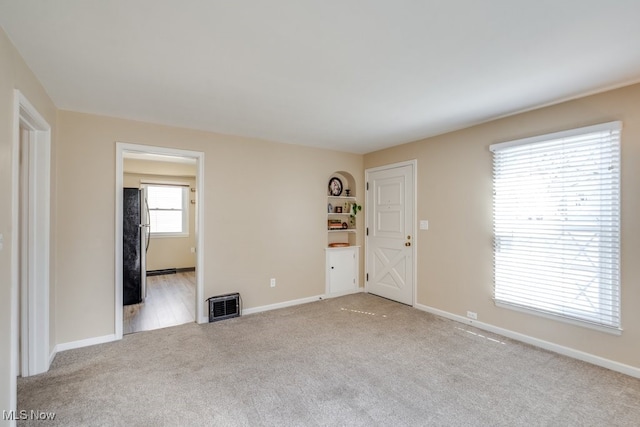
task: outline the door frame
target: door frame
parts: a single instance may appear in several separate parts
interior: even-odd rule
[[[415,307],[417,303],[417,264],[416,260],[418,243],[417,226],[417,159],[405,161],[379,166],[371,168],[365,169],[365,186],[366,190],[365,205],[365,209],[371,209],[371,207],[367,207],[369,204],[369,182],[370,174],[376,172],[383,171],[400,167],[410,166],[412,170],[413,180],[413,213],[412,211],[413,220],[411,226],[411,234],[413,241],[411,252],[413,273],[412,294],[412,302],[411,306]],[[369,238],[366,232],[365,233],[365,292],[369,293],[369,283],[366,279],[369,269],[368,263],[370,247],[369,246]],[[368,215],[365,215],[365,230],[370,227]]]
[[[15,408],[17,404],[17,375],[27,376],[34,375],[48,371],[52,357],[50,338],[50,236],[51,127],[37,110],[19,90],[14,89],[14,109],[12,159],[12,222],[11,245],[11,342],[10,385],[12,392],[10,398],[10,407]],[[22,171],[20,163],[21,127],[26,129],[28,149],[27,160],[29,164],[28,176],[29,194],[27,212],[20,213],[20,182]],[[28,281],[21,280],[20,270],[22,265],[22,249],[20,227],[25,223],[30,235],[24,252],[28,258]],[[21,361],[17,355],[21,352]]]
[[[129,143],[116,142],[116,168],[115,191],[115,317],[115,329],[116,341],[123,338],[123,284],[122,245],[123,231],[122,220],[123,216],[122,211],[123,186],[124,178],[124,153],[143,153],[169,156],[194,158],[196,162],[196,190],[195,195],[196,217],[195,231],[196,235],[196,319],[196,323],[208,323],[208,318],[205,314],[204,303],[204,271],[205,267],[204,258],[205,254],[204,231],[205,205],[204,200],[204,164],[205,156],[204,152]]]

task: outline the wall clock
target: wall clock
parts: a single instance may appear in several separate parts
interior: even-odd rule
[[[342,183],[340,179],[336,177],[334,177],[330,179],[328,186],[329,190],[329,194],[332,196],[339,196],[342,194],[343,188]]]

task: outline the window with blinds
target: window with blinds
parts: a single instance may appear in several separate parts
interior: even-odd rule
[[[188,197],[187,192],[188,188],[184,186],[164,185],[154,185],[148,184],[146,190],[150,229],[151,236],[183,236],[188,235]]]
[[[564,132],[492,145],[493,158],[494,210],[494,297],[497,305],[532,312],[615,333],[620,333],[620,278],[619,267],[620,227],[620,144],[621,122],[613,122]]]

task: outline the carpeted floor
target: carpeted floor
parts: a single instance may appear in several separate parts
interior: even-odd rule
[[[640,380],[494,335],[368,294],[358,294],[202,325],[190,324],[126,336],[122,341],[58,353],[49,373],[18,380],[18,410],[55,411],[55,421],[20,421],[18,425],[59,426],[367,426],[520,426],[637,426],[640,422]]]

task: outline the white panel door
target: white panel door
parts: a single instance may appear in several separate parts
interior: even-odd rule
[[[413,263],[414,249],[414,164],[410,163],[367,171],[367,228],[366,245],[367,275],[366,288],[367,292],[410,305],[414,304],[414,267]]]

